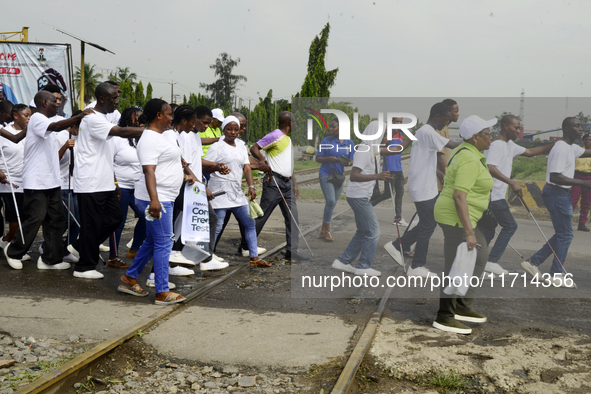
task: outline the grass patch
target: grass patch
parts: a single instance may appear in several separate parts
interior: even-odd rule
[[[306,189],[302,188],[298,190],[300,191],[299,199],[318,199],[323,200],[324,196],[321,189]],[[340,198],[342,200],[346,200],[346,196],[344,192],[342,192]]]
[[[427,378],[427,383],[432,386],[443,389],[447,392],[451,391],[462,390],[467,388],[469,381],[461,376],[455,372],[451,370],[447,373],[440,372],[432,376]]]
[[[305,160],[307,161],[301,160],[296,160],[294,164],[294,171],[296,171],[315,168],[318,168],[322,165],[314,160]]]
[[[6,376],[9,383],[9,387],[16,391],[22,387],[34,381],[43,375],[73,359],[77,356],[76,355],[73,355],[60,359],[49,361],[38,361],[35,365],[39,368],[35,371],[32,371],[29,369],[21,371],[15,375],[7,374]]]
[[[543,181],[546,179],[547,155],[539,155],[531,158],[520,156],[516,157],[513,162],[511,178],[518,180]]]

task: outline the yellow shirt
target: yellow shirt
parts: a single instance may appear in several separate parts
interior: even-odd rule
[[[591,173],[591,158],[577,158],[575,161],[575,171]]]
[[[209,127],[202,133],[200,133],[200,137],[203,138],[218,138],[222,136],[222,130],[219,128],[211,129],[213,128]],[[202,147],[203,151],[203,155],[202,158],[204,158],[211,145],[212,144],[208,145],[203,145]]]
[[[445,158],[445,160],[446,166],[449,161],[450,157],[450,149],[446,147],[444,147],[442,151],[438,151],[438,153],[443,153]],[[448,139],[449,139],[449,132],[447,124],[443,129],[439,130],[436,130],[438,134]],[[438,189],[441,192],[443,188],[441,181],[437,177]]]

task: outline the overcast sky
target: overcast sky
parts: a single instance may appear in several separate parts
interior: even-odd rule
[[[326,64],[327,69],[340,68],[332,94],[337,97],[490,97],[518,97],[524,88],[526,97],[589,97],[591,92],[590,70],[591,2],[578,0],[568,1],[479,1],[475,0],[421,1],[316,1],[301,0],[288,2],[274,1],[132,1],[78,2],[66,0],[28,0],[25,7],[22,2],[13,1],[2,4],[2,31],[18,30],[28,25],[30,42],[73,43],[74,65],[79,67],[80,49],[79,43],[42,23],[49,23],[112,50],[116,56],[87,47],[86,61],[95,65],[106,74],[117,67],[129,67],[146,84],[151,81],[156,95],[170,100],[170,81],[175,81],[175,94],[200,93],[199,82],[213,82],[213,71],[208,68],[222,51],[242,60],[235,72],[248,78],[237,94],[245,100],[265,95],[272,88],[276,98],[289,98],[299,90],[305,76],[310,42],[330,20],[331,28]]]

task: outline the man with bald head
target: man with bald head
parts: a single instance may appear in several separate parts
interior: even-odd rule
[[[273,181],[266,176],[263,182],[263,191],[260,205],[265,215],[256,219],[256,230],[258,235],[275,208],[278,204],[284,217],[286,229],[286,248],[285,259],[289,261],[296,260],[307,260],[311,257],[298,253],[299,235],[296,228],[296,234],[292,237],[292,219],[289,209],[297,222],[298,214],[296,200],[299,195],[296,179],[293,174],[294,162],[294,153],[291,139],[289,136],[293,128],[294,122],[293,114],[288,111],[280,112],[278,119],[279,128],[266,135],[251,147],[251,153],[260,163],[269,167],[269,173],[274,179]],[[242,249],[246,250],[247,246],[243,239]]]
[[[122,127],[115,125],[107,117],[116,110],[119,99],[118,88],[110,83],[100,83],[95,90],[96,103],[94,107],[94,113],[82,121],[76,145],[74,161],[73,187],[78,199],[80,218],[80,234],[78,239],[68,246],[68,250],[80,260],[75,265],[74,277],[88,279],[100,279],[104,277],[96,268],[99,258],[99,247],[117,228],[123,219],[119,202],[119,193],[114,177],[111,137],[134,138],[141,136],[144,129],[139,127]],[[118,262],[113,262],[109,264],[116,268],[126,268],[126,264]]]
[[[562,123],[563,139],[555,143],[548,157],[546,184],[543,189],[542,195],[544,203],[550,214],[555,233],[543,247],[531,257],[521,263],[522,268],[542,284],[544,279],[538,267],[555,252],[550,271],[549,283],[555,287],[575,288],[573,277],[567,277],[564,268],[569,247],[573,237],[573,230],[572,226],[573,212],[572,202],[570,198],[570,186],[580,186],[586,188],[591,188],[591,180],[574,179],[575,169],[575,159],[581,157],[591,157],[591,149],[584,149],[574,143],[582,136],[582,123],[577,117],[566,117]]]
[[[49,120],[59,112],[56,98],[52,93],[42,90],[36,94],[34,99],[37,111],[29,120],[27,136],[25,141],[24,156],[23,179],[24,199],[22,221],[24,240],[19,236],[4,251],[5,255],[10,266],[15,269],[22,269],[22,257],[26,254],[34,240],[40,226],[43,225],[43,236],[45,243],[42,256],[39,257],[37,264],[38,269],[70,269],[70,263],[62,262],[63,254],[62,236],[65,225],[61,197],[61,181],[58,151],[60,147],[57,138],[57,132],[68,128],[92,113],[91,109],[87,110],[76,116],[55,122]]]

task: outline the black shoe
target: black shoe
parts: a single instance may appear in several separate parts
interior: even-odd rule
[[[286,251],[285,254],[285,260],[292,261],[303,261],[310,260],[311,256],[303,255],[297,252],[293,251]]]
[[[589,228],[584,225],[586,224],[580,223],[578,225],[578,231],[582,231],[587,232],[591,231],[591,229],[589,229]]]

